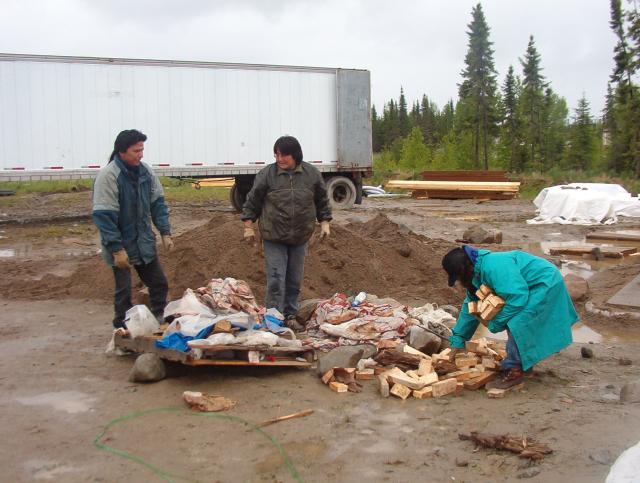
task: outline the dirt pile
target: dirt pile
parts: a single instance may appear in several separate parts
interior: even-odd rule
[[[366,223],[352,223],[346,226],[333,225],[330,239],[321,242],[314,236],[310,242],[308,256],[306,262],[302,298],[328,297],[337,292],[352,294],[362,291],[396,298],[402,301],[429,301],[441,304],[460,302],[460,295],[448,287],[440,264],[443,254],[454,246],[447,241],[430,239],[416,234],[392,222],[385,215],[381,214]],[[261,245],[249,246],[243,242],[241,226],[236,215],[221,213],[213,216],[208,223],[176,237],[176,250],[168,257],[161,253],[161,260],[170,283],[170,298],[179,298],[185,289],[203,286],[210,278],[232,277],[248,281],[260,302],[264,299],[265,281],[264,263]],[[111,299],[113,287],[111,270],[99,258],[84,261],[71,277],[47,276],[36,282],[24,278],[16,268],[0,284],[3,293],[6,297],[23,299],[84,298]],[[34,267],[22,275],[32,276]]]

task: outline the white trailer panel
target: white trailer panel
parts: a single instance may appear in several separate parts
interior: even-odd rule
[[[300,140],[306,160],[314,163],[323,171],[335,170],[338,162],[337,95],[337,69],[280,67],[184,62],[32,56],[0,54],[0,165],[3,169],[0,179],[7,180],[10,171],[39,171],[28,179],[56,178],[55,170],[78,170],[75,177],[91,176],[91,172],[106,163],[116,134],[123,129],[137,128],[149,136],[145,151],[145,161],[175,175],[251,174],[256,172],[266,163],[272,162],[272,146],[276,138],[284,134],[294,135]],[[364,100],[360,99],[358,105],[369,119],[368,83]],[[370,168],[370,156],[362,165]]]

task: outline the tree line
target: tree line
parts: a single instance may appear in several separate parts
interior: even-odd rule
[[[500,84],[495,67],[493,44],[490,39],[490,29],[480,3],[473,7],[467,32],[468,46],[458,91],[457,102],[450,101],[442,107],[437,106],[426,94],[409,106],[401,86],[398,101],[392,99],[386,103],[381,114],[372,106],[372,125],[373,147],[378,163],[387,168],[394,167],[415,172],[425,169],[503,169],[515,172],[531,171],[544,172],[551,169],[609,172],[640,177],[640,92],[634,79],[640,68],[640,16],[634,7],[625,12],[620,0],[610,0],[610,25],[618,41],[613,54],[614,67],[609,82],[605,109],[601,116],[594,116],[584,93],[571,113],[566,100],[554,91],[549,80],[544,76],[541,57],[532,34],[516,69],[512,64]]]

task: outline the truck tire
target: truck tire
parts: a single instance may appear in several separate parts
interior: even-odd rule
[[[329,200],[333,209],[349,209],[353,207],[356,199],[357,192],[354,184],[351,179],[343,176],[337,176],[327,179],[326,186]]]
[[[231,204],[235,211],[239,213],[242,211],[242,207],[246,199],[248,192],[242,189],[235,183],[230,190],[230,200]]]

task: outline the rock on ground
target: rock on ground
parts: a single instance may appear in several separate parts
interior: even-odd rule
[[[166,376],[166,371],[164,363],[157,354],[148,353],[138,356],[129,375],[129,382],[155,382],[164,379]]]
[[[640,402],[640,379],[626,383],[622,388],[620,395],[620,401],[628,403],[636,403]]]
[[[354,346],[342,346],[334,349],[319,358],[317,366],[317,372],[321,375],[334,367],[356,367],[359,360],[371,357],[377,353],[376,347],[370,344],[365,344]]]
[[[434,334],[431,333],[420,327],[414,326],[409,329],[409,334],[407,338],[408,344],[412,347],[428,355],[438,352],[441,345],[442,339]]]
[[[317,307],[318,303],[321,299],[309,299],[301,302],[296,316],[297,321],[303,324],[306,324],[313,314]]]
[[[498,230],[494,229],[487,230],[483,226],[479,225],[473,225],[463,232],[463,239],[471,243],[477,244],[482,243],[496,243],[494,244],[502,243],[502,232]]]
[[[573,301],[578,301],[582,300],[586,298],[589,292],[589,286],[587,281],[581,277],[577,275],[573,274],[568,274],[564,276],[565,284],[570,295]]]

